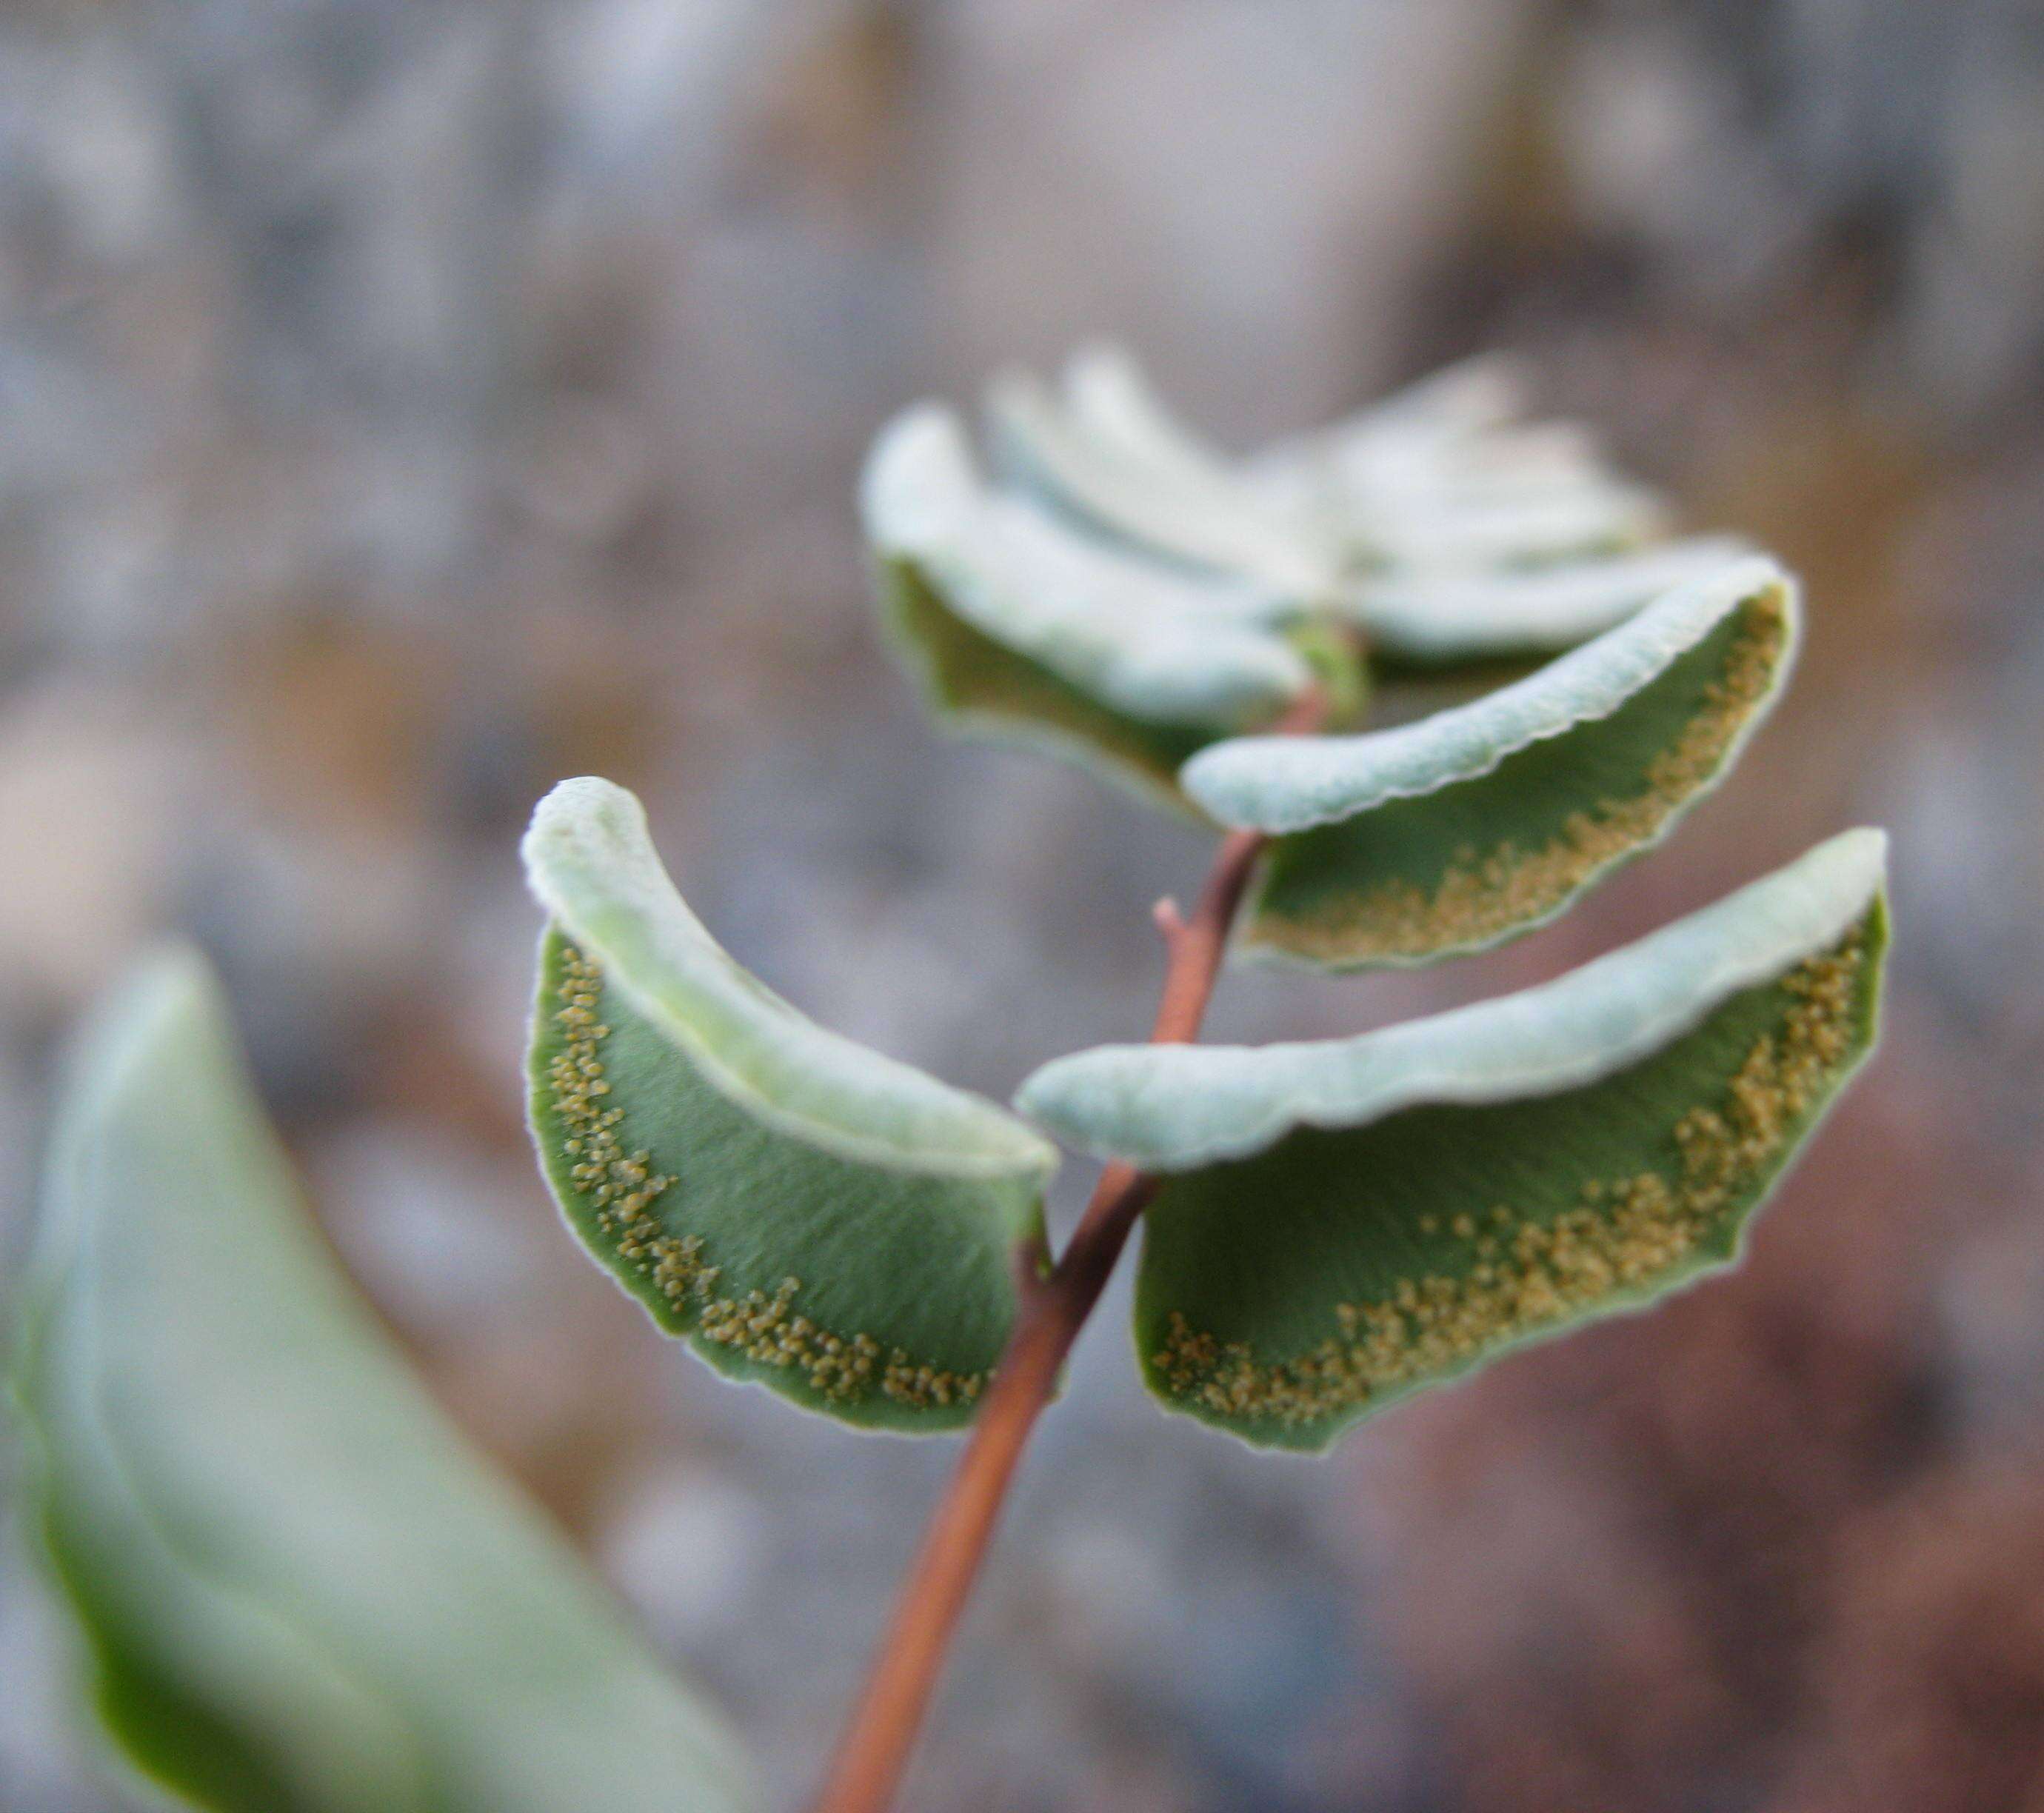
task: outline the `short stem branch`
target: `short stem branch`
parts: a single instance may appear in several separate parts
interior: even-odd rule
[[[814,1813],[882,1813],[892,1802],[921,1725],[951,1635],[968,1598],[1024,1445],[1055,1388],[1058,1372],[1155,1189],[1154,1180],[1122,1163],[1105,1168],[1067,1248],[1047,1277],[1037,1277],[1039,1249],[1028,1248],[1017,1262],[1026,1281],[1016,1324],[976,1417],[966,1447],[916,1557],[861,1700],[847,1730]],[[1235,831],[1223,839],[1190,919],[1166,900],[1153,915],[1166,943],[1168,964],[1151,1042],[1185,1043],[1197,1036],[1234,919],[1263,840],[1259,833]],[[1317,692],[1300,703],[1281,727],[1298,734],[1318,728],[1325,705]]]

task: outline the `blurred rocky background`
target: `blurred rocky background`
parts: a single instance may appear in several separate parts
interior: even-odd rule
[[[736,1711],[781,1806],[813,1786],[951,1449],[855,1436],[714,1381],[581,1260],[542,1192],[521,1131],[520,1053],[535,922],[513,858],[529,805],[557,777],[599,770],[641,791],[682,885],[729,947],[824,1021],[997,1097],[1047,1056],[1143,1026],[1158,966],[1147,906],[1197,877],[1202,845],[1060,766],[934,738],[871,632],[850,499],[863,444],[897,406],[1112,332],[1218,438],[1238,445],[1336,414],[1436,361],[1495,343],[1532,354],[1554,409],[1594,417],[1693,520],[1764,538],[1805,574],[1814,615],[1800,684],[1735,778],[1673,844],[1542,935],[1482,960],[1393,979],[1232,978],[1216,1028],[1232,1038],[1346,1031],[1541,977],[1710,898],[1850,821],[1893,828],[1900,939],[1885,1052],[1760,1227],[1742,1273],[1400,1408],[1318,1465],[1256,1457],[1144,1401],[1111,1302],[1032,1455],[912,1785],[913,1808],[1494,1813],[2044,1809],[2044,19],[2031,0],[11,0],[0,28],[0,1271],[18,1262],[58,1035],[152,931],[182,928],[215,954],[338,1247],[463,1421],[587,1543],[662,1642]],[[13,1527],[0,1548],[0,1806],[63,1813],[131,1805],[72,1709],[67,1642]]]

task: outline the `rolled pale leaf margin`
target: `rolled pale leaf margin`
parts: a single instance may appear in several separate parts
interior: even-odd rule
[[[1055,1147],[993,1104],[816,1026],[741,968],[716,943],[674,889],[653,847],[640,803],[612,782],[587,778],[561,782],[540,805],[523,846],[530,887],[551,918],[543,945],[530,1066],[532,1124],[542,1164],[567,1220],[590,1253],[655,1318],[726,1376],[763,1384],[800,1406],[866,1427],[914,1432],[954,1427],[967,1419],[1006,1339],[1014,1311],[1013,1252],[1040,1231],[1043,1190],[1058,1161]]]
[[[1623,623],[1509,686],[1393,731],[1308,739],[1251,737],[1220,743],[1191,760],[1181,778],[1187,794],[1222,824],[1261,831],[1272,838],[1249,902],[1239,941],[1244,949],[1338,968],[1418,963],[1496,943],[1546,923],[1619,865],[1651,847],[1722,780],[1780,693],[1799,641],[1800,605],[1795,582],[1770,560],[1750,556],[1673,590]]]
[[[1282,597],[1312,603],[1331,596],[1342,574],[1339,548],[1293,498],[1268,495],[1218,464],[1209,468],[1189,436],[1180,436],[1178,459],[1118,432],[1103,435],[1039,378],[1012,372],[990,386],[986,402],[989,432],[1004,475],[1077,518],[1190,569],[1235,576]]]
[[[1308,437],[1240,464],[1224,459],[1178,422],[1126,353],[1094,347],[1071,360],[1060,393],[1028,376],[1008,376],[991,388],[988,408],[997,445],[1011,474],[1068,512],[1164,558],[1238,575],[1367,624],[1374,574],[1397,575],[1408,592],[1440,578],[1453,589],[1466,578],[1634,549],[1666,532],[1666,512],[1654,494],[1608,471],[1589,437],[1563,424],[1508,428],[1493,413],[1514,402],[1507,367],[1483,360],[1441,374],[1328,436]],[[1451,652],[1437,635],[1433,659]]]
[[[1493,350],[1443,367],[1339,421],[1288,437],[1250,456],[1242,467],[1246,478],[1281,500],[1374,486],[1385,473],[1400,474],[1416,466],[1430,474],[1467,447],[1489,444],[1500,433],[1512,433],[1531,403],[1531,378],[1521,359]],[[1124,382],[1148,388],[1132,359],[1122,353],[1119,359],[1133,375]],[[1574,451],[1581,456],[1594,457],[1594,447],[1579,444]]]
[[[936,712],[973,728],[1048,743],[1182,809],[1175,770],[1201,746],[1274,720],[1314,682],[1315,666],[1285,632],[1303,616],[1298,603],[1247,582],[1172,569],[1082,535],[1024,497],[991,494],[979,480],[959,419],[941,405],[923,405],[898,417],[878,438],[865,470],[861,505],[893,640]]]
[[[178,950],[145,965],[97,1016],[70,1071],[47,1171],[44,1223],[25,1298],[17,1391],[31,1435],[30,1496],[56,1574],[89,1640],[97,1711],[126,1754],[156,1782],[220,1813],[571,1813],[596,1805],[623,1813],[729,1813],[753,1803],[721,1721],[669,1674],[567,1544],[472,1449],[430,1399],[340,1273],[304,1209],[286,1159],[255,1099],[214,981],[197,954]]]
[[[1864,829],[1835,837],[1781,870],[1641,941],[1536,989],[1352,1039],[1261,1047],[1111,1047],[1056,1060],[1027,1080],[1017,1105],[1070,1146],[1162,1176],[1148,1213],[1134,1327],[1145,1378],[1165,1404],[1263,1446],[1319,1450],[1361,1417],[1519,1344],[1650,1300],[1736,1259],[1746,1226],[1875,1043],[1886,928],[1884,835]]]

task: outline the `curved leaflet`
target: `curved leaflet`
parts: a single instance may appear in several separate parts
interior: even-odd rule
[[[1873,1044],[1886,928],[1884,837],[1863,830],[1833,838],[1786,868],[1645,939],[1537,989],[1353,1039],[1257,1048],[1111,1047],[1056,1061],[1027,1081],[1018,1105],[1071,1146],[1162,1174],[1147,1221],[1135,1331],[1146,1378],[1165,1404],[1263,1446],[1320,1449],[1358,1419],[1421,1386],[1452,1377],[1517,1342],[1637,1304],[1736,1259],[1746,1224]]]
[[[530,1066],[532,1124],[542,1162],[566,1219],[590,1251],[655,1317],[728,1377],[764,1384],[801,1406],[868,1427],[910,1431],[952,1428],[966,1420],[1006,1338],[1014,1307],[1013,1250],[1040,1229],[1042,1193],[1058,1156],[1038,1135],[992,1104],[814,1025],[732,962],[690,912],[660,866],[636,798],[605,780],[565,781],[540,804],[524,845],[529,884],[551,920],[543,944]]]
[[[1783,686],[1797,642],[1800,611],[1793,582],[1769,560],[1743,559],[1664,596],[1645,610],[1515,684],[1397,729],[1347,737],[1235,739],[1201,754],[1181,776],[1187,794],[1223,824],[1264,832],[1272,837],[1250,901],[1241,942],[1248,948],[1337,967],[1419,962],[1500,942],[1544,923],[1617,865],[1650,847],[1727,772]]]
[[[1296,602],[1245,582],[1170,570],[1079,535],[1025,498],[989,494],[978,481],[961,425],[951,411],[926,405],[898,417],[878,439],[867,464],[861,499],[867,537],[880,565],[883,602],[900,645],[938,711],[1052,743],[1181,806],[1174,776],[1186,756],[1216,738],[1271,721],[1312,682],[1313,665],[1285,632],[1302,615]]]
[[[993,441],[1005,474],[1074,517],[1187,568],[1230,575],[1297,601],[1311,602],[1330,596],[1340,574],[1339,551],[1289,498],[1245,485],[1224,466],[1208,467],[1189,436],[1180,436],[1178,457],[1158,457],[1159,450],[1121,433],[1103,434],[1038,379],[1013,373],[989,387],[987,409]]]

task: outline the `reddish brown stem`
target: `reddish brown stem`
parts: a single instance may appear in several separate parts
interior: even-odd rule
[[[1024,1291],[1020,1316],[958,1465],[911,1569],[863,1696],[843,1737],[815,1813],[882,1813],[892,1802],[928,1706],[945,1653],[976,1577],[1023,1449],[1054,1389],[1059,1368],[1093,1308],[1154,1188],[1153,1179],[1117,1162],[1105,1169],[1068,1246],[1050,1274]],[[1168,963],[1151,1042],[1184,1043],[1196,1037],[1212,991],[1230,929],[1263,839],[1255,832],[1233,832],[1222,841],[1189,920],[1166,900],[1154,915],[1167,944]],[[1317,694],[1293,712],[1283,728],[1301,732],[1316,727],[1324,708]]]

